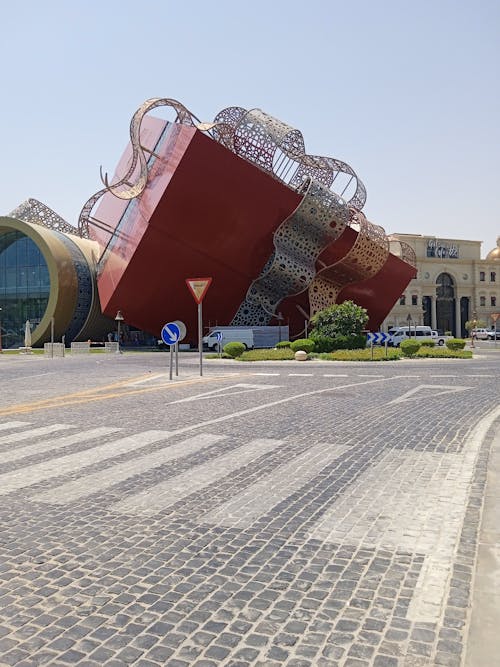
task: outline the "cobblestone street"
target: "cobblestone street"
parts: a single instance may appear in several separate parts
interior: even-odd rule
[[[463,666],[471,620],[475,568],[490,449],[499,435],[500,354],[490,349],[471,361],[412,361],[372,364],[206,362],[204,378],[198,377],[195,358],[181,357],[179,382],[168,382],[164,354],[126,355],[118,359],[0,360],[6,390],[0,399],[0,665],[170,666],[415,667],[430,665]],[[497,664],[494,656],[480,667]]]

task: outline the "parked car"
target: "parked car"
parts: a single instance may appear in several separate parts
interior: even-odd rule
[[[488,340],[490,336],[489,337],[489,332],[487,329],[483,328],[477,328],[472,331],[472,336],[474,339],[481,340]]]
[[[488,330],[488,338],[491,340],[496,340],[500,341],[500,329],[497,329],[496,332],[493,328],[493,330]]]
[[[436,330],[432,330],[431,333],[431,338],[434,342],[436,345],[441,346],[445,345],[446,339],[447,339],[451,338],[449,336],[441,335]]]

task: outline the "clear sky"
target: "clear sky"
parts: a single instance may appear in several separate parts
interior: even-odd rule
[[[388,232],[415,233],[483,241],[483,257],[495,244],[500,232],[499,196],[500,188],[500,0],[423,0],[342,0],[254,0],[250,2],[182,0],[26,0],[19,2],[0,0],[1,17],[0,50],[0,214],[6,214],[30,196],[41,200],[74,225],[83,204],[100,186],[99,165],[112,174],[127,141],[130,117],[147,97],[170,97],[181,101],[202,120],[210,121],[225,106],[258,107],[301,130],[309,153],[335,157],[350,163],[369,192],[364,214]]]

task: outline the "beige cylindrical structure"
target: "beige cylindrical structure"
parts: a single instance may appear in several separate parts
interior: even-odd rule
[[[9,247],[27,237],[39,250],[48,270],[49,284],[48,299],[42,315],[46,295],[37,298],[40,311],[32,333],[32,346],[39,346],[51,339],[51,323],[54,322],[54,338],[59,341],[64,335],[67,343],[76,340],[101,339],[107,331],[113,330],[114,323],[102,315],[97,292],[95,258],[99,255],[96,242],[51,228],[10,217],[0,217],[0,254],[8,252]],[[21,264],[16,263],[14,268],[4,260],[4,274],[0,273],[0,306],[3,310],[4,322],[8,322],[10,311],[13,331],[17,332],[24,316],[29,320],[30,285],[25,276],[16,276],[13,286],[13,272],[16,268],[22,273],[26,273],[28,269],[39,270],[40,266],[30,267],[28,259],[21,260]],[[28,242],[24,247],[33,248]],[[43,289],[34,285],[33,290]],[[47,284],[42,287],[46,294]],[[26,295],[23,282],[26,282]]]

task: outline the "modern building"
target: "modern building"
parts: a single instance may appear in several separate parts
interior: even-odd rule
[[[392,238],[409,245],[415,251],[417,274],[407,286],[386,318],[383,327],[386,331],[390,326],[401,326],[410,323],[427,325],[444,333],[448,331],[456,336],[463,337],[467,335],[465,323],[476,319],[484,321],[488,327],[494,325],[496,319],[495,315],[500,313],[500,236],[497,240],[497,246],[488,253],[485,259],[481,259],[481,242],[477,241],[457,239],[448,239],[412,234],[394,234]]]
[[[1,344],[3,348],[16,348],[24,345],[27,320],[31,327],[31,341],[33,346],[39,346],[51,339],[51,334],[57,342],[64,336],[67,344],[88,339],[100,340],[107,332],[114,330],[114,322],[102,315],[97,292],[96,273],[96,263],[100,250],[97,242],[79,237],[77,228],[70,225],[49,208],[35,199],[30,199],[7,216],[0,218],[0,300]]]

